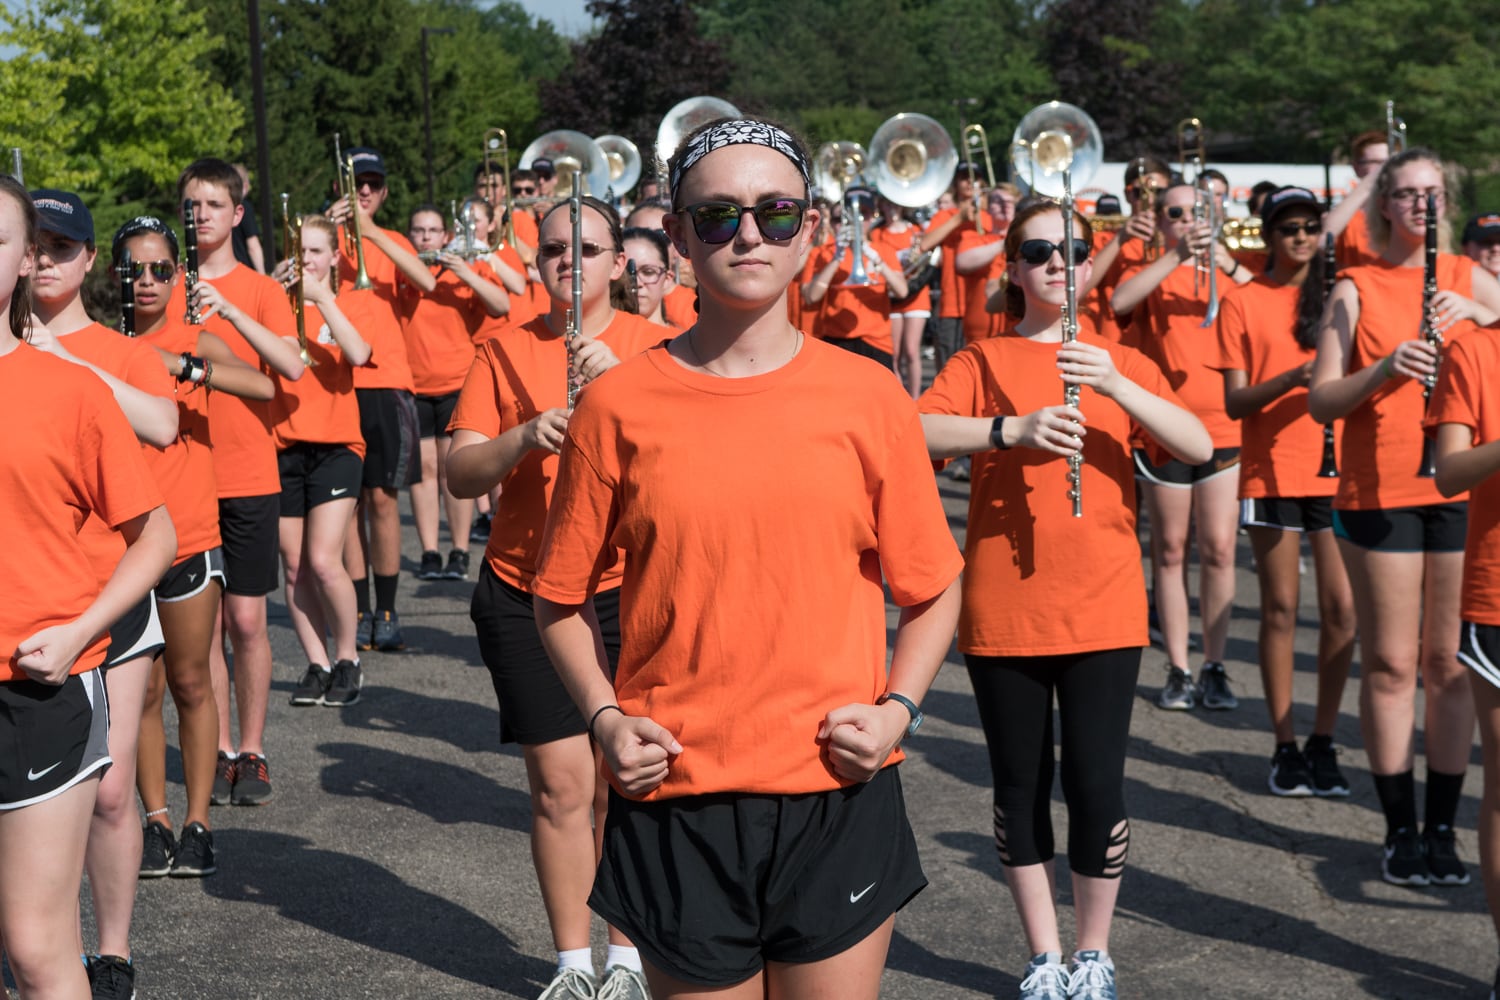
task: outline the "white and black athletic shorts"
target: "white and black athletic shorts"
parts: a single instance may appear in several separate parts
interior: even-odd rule
[[[50,799],[112,764],[108,751],[108,707],[102,670],[96,669],[68,677],[61,686],[26,680],[0,683],[0,780],[0,810],[18,809]]]
[[[140,656],[154,659],[164,648],[164,638],[153,593],[148,593],[145,598],[125,613],[109,630],[110,641],[103,667],[107,669]]]
[[[1293,498],[1267,497],[1263,498],[1242,498],[1240,502],[1240,527],[1264,527],[1300,533],[1313,533],[1332,529],[1332,497],[1299,497]]]
[[[171,567],[161,579],[154,591],[158,604],[166,604],[180,602],[201,594],[215,579],[222,590],[225,585],[224,556],[221,547],[216,548],[190,556]]]
[[[1460,645],[1457,656],[1460,661],[1495,687],[1500,688],[1500,626],[1479,624],[1464,619],[1461,623]]]

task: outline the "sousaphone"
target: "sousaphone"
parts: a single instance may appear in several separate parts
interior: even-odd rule
[[[1011,160],[1016,182],[1025,186],[1032,193],[1058,198],[1063,194],[1063,170],[1070,171],[1073,183],[1081,187],[1086,185],[1103,163],[1102,135],[1095,121],[1080,108],[1063,102],[1053,101],[1034,108],[1023,117],[1012,136]]]
[[[959,158],[953,141],[942,125],[932,118],[918,113],[900,113],[883,123],[870,139],[867,175],[879,193],[892,203],[911,208],[920,208],[935,202],[951,183]]]
[[[583,194],[604,198],[610,187],[610,169],[607,154],[594,139],[578,131],[562,129],[548,132],[534,140],[521,154],[519,169],[530,169],[535,159],[546,158],[553,162],[557,183],[552,196],[557,199],[566,199],[572,196],[572,170],[582,170]]]

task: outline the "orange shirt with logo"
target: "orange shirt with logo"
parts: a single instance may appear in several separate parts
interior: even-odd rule
[[[890,319],[891,304],[887,284],[882,274],[866,259],[865,264],[870,284],[856,286],[845,284],[850,280],[852,263],[850,250],[845,249],[822,300],[817,336],[831,340],[857,339],[889,355],[893,349]],[[809,263],[813,274],[821,273],[840,251],[831,243],[812,253]],[[865,244],[876,249],[888,268],[900,270],[895,252],[884,246]]]
[[[8,536],[0,549],[0,578],[11,583],[0,606],[0,649],[5,650],[6,662],[0,670],[0,683],[30,679],[17,665],[15,651],[22,640],[45,628],[77,620],[97,598],[101,583],[86,554],[80,531],[87,520],[96,519],[113,529],[163,504],[161,494],[149,471],[136,438],[107,386],[91,371],[22,343],[0,357],[0,425],[9,431],[5,448],[0,451],[0,519]],[[69,671],[74,675],[100,666],[108,646],[107,634],[86,647]]]
[[[1500,368],[1500,333],[1493,329],[1480,329],[1452,345],[1446,353],[1443,369],[1432,397],[1428,423],[1430,434],[1442,423],[1460,424],[1471,429],[1473,446],[1478,447],[1500,440],[1500,384],[1495,380]],[[1500,627],[1500,473],[1492,473],[1474,487],[1470,494],[1460,615],[1467,622]]]
[[[434,266],[436,288],[427,294],[403,282],[401,288],[402,325],[416,393],[427,396],[442,395],[460,390],[475,354],[474,337],[488,315],[483,303],[471,287],[446,267]],[[485,280],[496,282],[494,272],[481,260],[471,265],[473,271]]]
[[[478,349],[450,423],[449,431],[471,430],[492,439],[549,409],[566,407],[567,351],[562,337],[552,332],[545,317],[537,317],[526,325],[509,329]],[[519,589],[530,590],[535,573],[544,522],[557,480],[559,457],[546,450],[532,449],[501,483],[501,496],[494,513],[485,558],[496,576]],[[667,338],[671,332],[638,315],[616,310],[610,323],[598,336],[622,361]],[[617,586],[622,572],[618,564],[605,575],[601,589]],[[586,386],[581,396],[593,391],[598,380]],[[650,405],[644,396],[638,403]]]
[[[1066,458],[1034,448],[988,449],[973,455],[959,646],[964,652],[988,656],[1039,656],[1141,646],[1148,642],[1146,596],[1136,525],[1134,473],[1130,441],[1135,422],[1113,401],[1083,386],[1080,407],[1087,419],[1082,476],[1083,518],[1073,518]],[[1058,343],[1041,343],[1005,334],[970,345],[950,360],[918,402],[920,412],[980,417],[1019,416],[1064,402],[1057,364]],[[1152,394],[1179,403],[1155,363],[1137,351],[1109,342],[1084,325],[1078,339],[1107,349],[1120,373]]]
[[[276,446],[279,452],[299,443],[346,446],[363,459],[366,448],[361,428],[358,404],[354,391],[354,369],[334,339],[318,307],[309,301],[304,308],[308,353],[312,361],[299,380],[289,381],[273,373],[276,392],[270,404]]]
[[[1240,420],[1242,435],[1238,494],[1243,498],[1332,497],[1337,490],[1337,479],[1318,477],[1324,453],[1324,429],[1308,415],[1308,389],[1304,386],[1296,388]],[[1293,332],[1300,288],[1294,285],[1278,285],[1263,275],[1225,295],[1218,320],[1220,356],[1216,368],[1246,372],[1248,386],[1258,385],[1315,359],[1316,349],[1300,347]]]
[[[1461,502],[1467,495],[1444,499],[1432,479],[1418,477],[1423,447],[1424,396],[1420,381],[1399,377],[1387,380],[1345,417],[1340,443],[1340,480],[1333,506],[1338,509],[1369,510]],[[1354,373],[1389,356],[1400,343],[1417,338],[1421,326],[1424,276],[1424,266],[1397,267],[1381,262],[1340,272],[1339,281],[1353,281],[1358,294],[1359,316],[1350,344],[1346,372]],[[1474,262],[1458,255],[1439,254],[1437,271],[1438,287],[1471,297]],[[1449,345],[1475,328],[1465,320],[1444,333]]]
[[[564,605],[584,602],[623,548],[625,557],[621,612],[622,649],[614,688],[625,713],[650,717],[673,733],[684,749],[649,800],[717,792],[788,795],[831,790],[851,784],[835,775],[816,734],[829,710],[852,703],[873,703],[887,687],[885,583],[898,604],[908,607],[937,597],[958,576],[963,564],[942,510],[915,407],[888,367],[807,337],[796,356],[780,369],[750,378],[725,379],[685,369],[660,346],[622,364],[586,391],[572,418],[533,593]]]

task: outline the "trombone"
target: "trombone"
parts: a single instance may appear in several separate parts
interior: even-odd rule
[[[504,239],[512,248],[516,249],[516,240],[512,217],[513,207],[510,186],[510,175],[507,132],[502,128],[495,127],[485,131],[483,139],[483,171],[487,186],[494,173],[492,162],[492,154],[498,156],[501,166],[503,211],[505,220]]]
[[[287,293],[295,318],[300,358],[305,367],[317,366],[308,349],[305,318],[304,269],[302,246],[302,234],[303,218],[299,215],[293,220],[289,208],[289,194],[284,192],[281,196],[283,231],[283,241],[292,265],[294,280]]]
[[[1404,151],[1407,146],[1407,126],[1404,119],[1396,116],[1394,110],[1394,101],[1388,100],[1385,104],[1386,127],[1388,154],[1392,156]]]
[[[336,131],[334,136],[337,188],[338,197],[348,199],[350,212],[345,228],[345,258],[352,256],[356,263],[356,275],[353,287],[357,290],[373,288],[373,283],[367,272],[357,202],[358,194],[352,157],[345,158],[341,153],[340,136]],[[300,276],[301,261],[298,253],[296,265]]]
[[[962,136],[968,162],[968,171],[974,207],[974,221],[977,231],[982,234],[986,232],[981,211],[981,193],[979,185],[975,181],[975,169],[970,154],[975,151],[982,151],[986,172],[986,180],[988,188],[993,189],[996,185],[994,169],[986,132],[982,124],[972,123],[964,126]]]

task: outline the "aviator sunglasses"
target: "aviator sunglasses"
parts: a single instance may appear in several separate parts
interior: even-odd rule
[[[177,266],[175,261],[164,259],[152,261],[135,260],[131,262],[133,278],[138,279],[142,278],[148,269],[154,281],[160,283],[167,283],[171,281],[176,272]]]
[[[1050,260],[1054,252],[1064,256],[1064,245],[1041,239],[1030,239],[1022,242],[1018,249],[1018,259],[1029,265],[1044,265]],[[1078,263],[1086,261],[1092,248],[1086,240],[1076,238],[1072,240],[1074,261]]]
[[[688,215],[698,239],[705,244],[722,244],[734,239],[745,213],[753,213],[760,235],[768,241],[783,242],[792,239],[800,230],[808,204],[807,200],[792,198],[770,198],[751,206],[742,206],[727,201],[712,201],[693,204],[678,210]]]
[[[539,256],[545,259],[554,259],[559,258],[571,252],[571,247],[567,244],[560,242],[550,242],[539,245],[537,252]],[[590,259],[597,257],[607,252],[615,252],[612,248],[589,242],[581,242],[580,251],[582,257]]]

